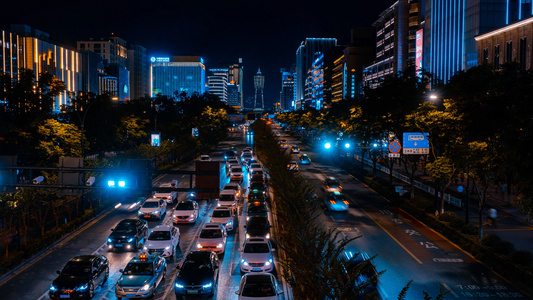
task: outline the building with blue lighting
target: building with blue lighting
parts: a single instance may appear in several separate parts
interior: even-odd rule
[[[178,98],[178,95],[184,93],[189,96],[195,93],[203,94],[206,90],[206,70],[203,58],[196,56],[174,56],[172,57],[152,57],[150,70],[151,86],[150,88],[152,97],[159,95],[166,96],[173,98]]]
[[[263,111],[264,109],[264,88],[265,78],[261,71],[259,67],[258,71],[254,77],[254,109]]]
[[[220,100],[227,103],[228,94],[227,90],[228,78],[228,69],[209,69],[209,74],[207,78],[209,93],[218,96]]]
[[[242,58],[239,58],[236,62],[230,65],[228,69],[228,83],[231,84],[235,85],[237,89],[239,101],[239,104],[234,106],[239,108],[240,109],[244,107],[243,84],[243,74],[244,76],[243,70],[244,68],[242,64],[243,62]]]
[[[283,67],[280,71],[282,75],[281,85],[280,100],[280,110],[285,111],[294,110],[294,100],[295,98],[294,87],[295,67],[293,64],[293,67],[289,69]]]

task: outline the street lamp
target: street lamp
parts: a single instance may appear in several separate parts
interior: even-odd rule
[[[436,94],[431,94],[429,97],[431,101],[436,101],[438,98]]]

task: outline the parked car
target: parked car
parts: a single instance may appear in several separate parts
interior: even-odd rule
[[[209,222],[204,225],[198,237],[197,244],[197,249],[204,251],[213,251],[219,255],[224,253],[225,251],[227,233],[224,227],[221,223],[213,222]]]
[[[325,208],[331,211],[348,211],[349,209],[349,203],[347,199],[343,193],[336,189],[327,189],[327,194],[324,200],[324,202]]]
[[[199,213],[199,207],[197,202],[193,200],[183,200],[178,203],[173,212],[172,221],[174,224],[181,223],[196,223]]]
[[[209,216],[211,217],[210,222],[217,222],[223,224],[226,230],[226,232],[232,231],[234,230],[235,222],[235,215],[234,210],[230,207],[226,207],[222,206],[220,207],[216,207],[213,211],[213,213]]]
[[[159,225],[154,227],[149,235],[146,243],[143,249],[143,254],[152,254],[159,255],[166,258],[169,257],[174,256],[176,250],[179,246],[180,240],[180,233],[179,229],[171,225]]]
[[[50,299],[91,299],[98,286],[103,286],[107,281],[109,277],[109,261],[104,255],[81,255],[73,258],[65,265],[61,271],[57,270],[58,277],[52,283],[49,289],[49,295]]]
[[[126,297],[130,299],[135,298],[144,298],[154,296],[157,288],[163,279],[164,281],[167,265],[166,261],[163,257],[156,255],[147,255],[141,254],[132,258],[128,263],[125,268],[120,270],[122,274],[115,285],[115,294],[118,300]]]
[[[138,215],[139,219],[151,219],[155,218],[161,220],[166,213],[167,208],[167,204],[166,200],[159,198],[151,198],[146,200],[138,211]]]
[[[267,217],[258,216],[254,216],[250,217],[245,226],[245,235],[246,239],[253,237],[263,237],[270,240],[270,230],[271,226]]]
[[[250,238],[245,240],[242,248],[238,250],[242,252],[241,257],[240,271],[242,275],[246,273],[253,272],[272,272],[274,269],[274,264],[273,257],[272,253],[274,250],[271,245],[269,240],[265,238]]]
[[[218,284],[219,272],[219,263],[218,256],[213,251],[191,251],[186,257],[184,261],[181,265],[176,267],[179,270],[176,276],[174,287],[176,299],[181,299],[182,296],[189,295],[207,295],[212,296],[216,290]]]
[[[310,164],[311,162],[311,158],[306,154],[301,154],[299,158],[300,164],[304,165],[305,164]]]
[[[111,229],[112,232],[109,236],[107,240],[107,247],[108,251],[119,250],[125,250],[136,251],[140,245],[144,243],[146,239],[148,231],[148,225],[145,220],[133,219],[124,219],[117,224],[115,228]]]
[[[252,299],[271,300],[280,299],[280,296],[283,292],[279,287],[275,276],[269,273],[249,273],[242,276],[239,286],[239,290],[235,292],[237,293],[239,300],[254,300]]]

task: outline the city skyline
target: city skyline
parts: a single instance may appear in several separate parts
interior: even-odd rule
[[[0,28],[9,30],[10,24],[25,24],[50,34],[51,39],[65,45],[75,47],[76,41],[82,40],[107,38],[113,35],[122,38],[130,44],[137,44],[146,48],[148,57],[159,56],[193,55],[203,57],[208,68],[227,67],[242,57],[244,68],[244,97],[254,94],[253,78],[259,66],[265,76],[265,107],[270,108],[274,102],[278,101],[281,88],[281,79],[280,68],[289,68],[295,61],[295,53],[301,42],[310,37],[326,37],[337,38],[340,44],[348,45],[351,28],[371,25],[378,17],[381,11],[391,5],[394,1],[385,1],[375,4],[346,5],[346,2],[337,1],[338,5],[324,4],[318,1],[307,1],[305,7],[296,1],[283,2],[283,7],[273,3],[250,3],[243,1],[236,1],[230,5],[213,1],[200,5],[193,2],[160,2],[156,4],[138,1],[120,2],[107,2],[99,1],[87,3],[56,1],[51,4],[34,1],[21,3],[13,2],[2,5],[7,11],[24,13],[7,13],[0,24]],[[50,16],[62,16],[58,18]]]

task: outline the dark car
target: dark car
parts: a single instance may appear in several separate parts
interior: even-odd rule
[[[249,193],[261,194],[266,195],[266,186],[263,182],[259,182],[255,181],[253,182],[251,182],[249,188]]]
[[[236,151],[234,150],[229,150],[225,151],[224,155],[224,159],[227,160],[236,158]]]
[[[257,202],[251,202],[248,206],[246,210],[246,216],[247,222],[251,217],[258,216],[267,217],[268,215],[268,210],[265,203],[263,202],[255,201]]]
[[[92,299],[95,289],[99,286],[103,286],[109,277],[109,261],[105,256],[99,255],[81,255],[73,258],[69,261],[61,271],[56,271],[59,275],[53,282],[49,289],[49,295],[50,299]]]
[[[300,164],[304,165],[305,164],[310,164],[311,162],[311,161],[310,157],[306,154],[302,154],[301,156],[300,154],[299,161],[300,159]]]
[[[249,192],[248,195],[247,199],[248,203],[256,202],[260,202],[265,203],[267,199],[266,200],[266,195],[262,193],[255,193]]]
[[[177,267],[179,271],[176,277],[174,287],[177,300],[184,295],[197,295],[202,294],[213,295],[216,289],[218,283],[219,269],[219,263],[218,256],[213,251],[191,251],[185,259],[182,265]]]
[[[350,251],[346,251],[338,257],[343,267],[343,277],[352,281],[351,283],[346,282],[346,286],[351,286],[350,299],[365,299],[369,295],[377,296],[379,300],[379,291],[378,287],[379,283],[379,274],[371,261],[371,259],[367,253],[362,251],[358,253],[354,253]]]
[[[143,220],[135,219],[124,219],[117,224],[110,235],[107,240],[107,247],[108,251],[119,250],[127,250],[136,251],[146,240],[148,229],[147,221]]]
[[[267,217],[261,216],[254,216],[250,217],[245,226],[246,238],[247,239],[251,237],[261,237],[265,238],[270,239],[270,230],[271,226]]]
[[[250,180],[250,184],[257,182],[261,183],[266,184],[266,180],[264,175],[261,174],[251,175],[249,182]]]

